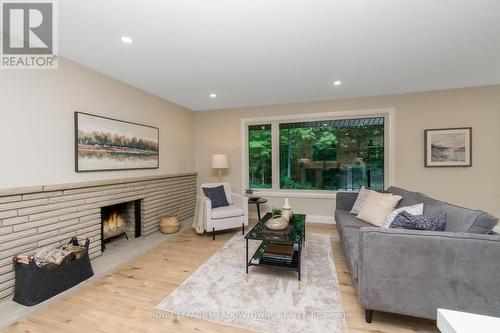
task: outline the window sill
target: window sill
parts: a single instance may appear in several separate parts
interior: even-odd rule
[[[253,196],[268,197],[293,198],[300,198],[323,199],[335,199],[336,197],[337,191],[311,191],[289,190],[291,191],[283,190],[279,191],[265,190],[254,190]],[[337,192],[343,192],[342,190]]]

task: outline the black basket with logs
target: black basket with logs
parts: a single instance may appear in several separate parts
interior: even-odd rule
[[[79,253],[74,259],[59,266],[53,267],[39,267],[35,262],[32,256],[26,257],[16,256],[13,258],[15,274],[15,287],[13,300],[18,303],[23,305],[32,306],[44,301],[78,284],[94,275],[91,264],[88,252],[90,241],[87,237],[83,246],[84,250]],[[79,246],[78,238],[74,237],[67,243],[72,245]],[[20,262],[25,260],[27,263]]]

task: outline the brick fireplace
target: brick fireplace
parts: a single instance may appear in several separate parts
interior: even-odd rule
[[[137,238],[141,236],[141,200],[135,200],[102,207],[101,210],[101,251],[105,251],[105,244],[108,242],[121,237],[126,239]]]
[[[102,217],[104,208],[117,205],[122,206],[119,210],[124,216],[126,228],[125,233],[129,238],[144,237],[159,231],[160,217],[164,214],[177,213],[181,220],[194,215],[196,192],[196,173],[166,175],[95,181],[25,187],[21,188],[0,189],[0,299],[12,295],[14,286],[14,276],[12,261],[13,255],[31,255],[39,249],[48,246],[53,247],[67,242],[73,236],[84,236],[90,239],[89,253],[92,260],[102,254],[103,237]],[[124,234],[118,238],[126,241]]]

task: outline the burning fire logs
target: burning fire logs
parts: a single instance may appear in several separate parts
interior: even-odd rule
[[[124,220],[122,216],[117,212],[112,212],[109,216],[103,223],[104,239],[106,239],[117,236],[122,234],[126,231],[125,229],[126,225]]]

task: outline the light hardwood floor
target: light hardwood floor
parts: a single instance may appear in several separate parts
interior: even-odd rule
[[[163,244],[145,255],[135,259],[112,272],[90,283],[84,287],[26,317],[5,329],[5,332],[170,332],[252,332],[249,330],[241,329],[212,322],[193,319],[164,318],[158,319],[152,318],[152,313],[156,313],[155,306],[195,271],[201,265],[230,239],[234,233],[218,234],[214,243],[209,235],[200,236],[189,230]],[[307,233],[330,234],[334,253],[334,258],[349,332],[369,332],[373,333],[394,332],[438,332],[433,321],[383,313],[375,312],[372,325],[365,323],[363,310],[359,304],[339,241],[338,234],[334,225],[308,224]]]

